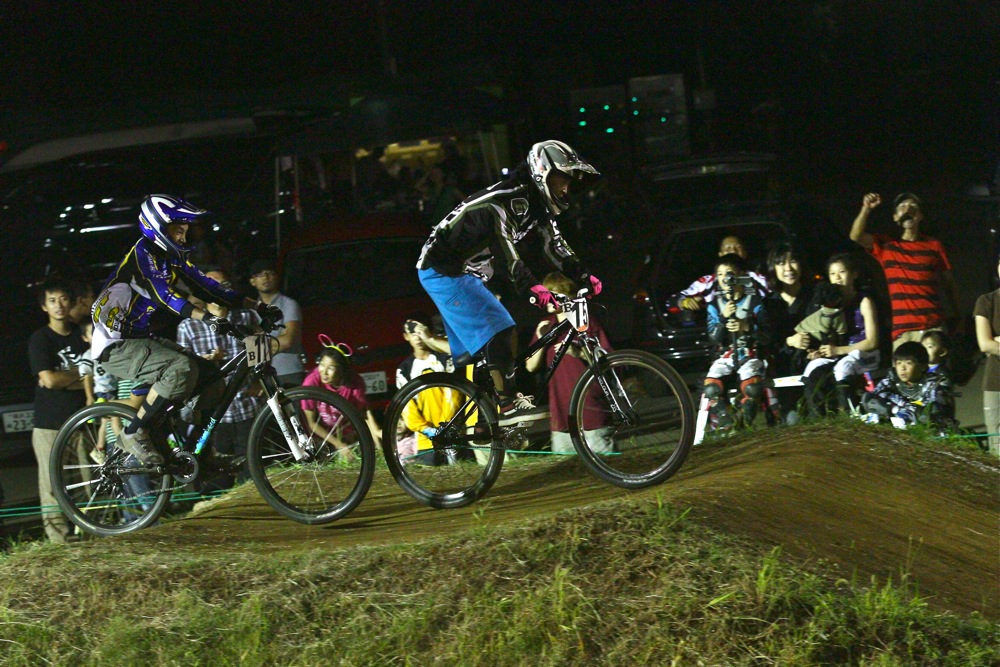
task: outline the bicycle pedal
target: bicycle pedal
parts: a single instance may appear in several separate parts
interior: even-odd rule
[[[501,430],[499,440],[507,445],[513,443],[519,444],[526,436],[528,428],[526,424],[521,423],[511,426],[501,427]]]

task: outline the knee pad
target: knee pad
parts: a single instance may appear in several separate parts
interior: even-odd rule
[[[760,401],[764,394],[764,388],[759,377],[753,377],[742,382],[740,388],[742,393],[746,399],[756,402]]]
[[[723,384],[721,380],[716,378],[706,378],[703,389],[705,397],[712,401],[722,396],[723,390]]]

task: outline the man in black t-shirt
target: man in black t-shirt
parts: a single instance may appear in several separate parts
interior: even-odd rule
[[[43,285],[39,293],[39,304],[48,317],[48,324],[34,332],[29,341],[29,357],[32,371],[38,378],[35,394],[32,442],[38,465],[38,482],[40,503],[43,508],[43,524],[48,540],[63,544],[70,533],[69,525],[63,515],[54,509],[57,503],[52,493],[49,474],[49,461],[58,430],[71,415],[86,404],[85,383],[92,381],[92,376],[83,374],[80,365],[89,346],[83,339],[80,328],[71,321],[70,312],[76,298],[72,287],[60,279],[50,277]]]

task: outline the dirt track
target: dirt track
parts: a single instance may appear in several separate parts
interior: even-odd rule
[[[628,492],[607,485],[590,476],[577,462],[543,457],[543,461],[508,466],[487,499],[471,507],[455,510],[432,510],[418,504],[397,488],[385,470],[379,470],[372,491],[354,514],[329,526],[309,527],[284,519],[268,507],[250,485],[201,507],[184,519],[125,538],[171,548],[194,549],[210,544],[237,552],[271,549],[301,550],[398,543],[457,533],[479,526],[510,523],[616,497],[662,498],[680,508],[691,508],[693,517],[722,531],[781,546],[790,556],[829,561],[839,575],[866,583],[872,575],[897,579],[906,571],[933,605],[959,612],[976,611],[1000,620],[1000,467],[976,457],[959,457],[927,445],[900,441],[893,430],[865,428],[853,439],[850,431],[821,426],[806,430],[767,432],[739,445],[706,445],[696,448],[680,473],[667,484],[640,492]]]

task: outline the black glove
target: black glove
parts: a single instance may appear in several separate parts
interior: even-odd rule
[[[202,321],[209,325],[210,329],[215,333],[223,335],[238,335],[232,322],[227,319],[211,315],[206,315]]]
[[[274,324],[283,320],[283,313],[279,307],[268,304],[259,299],[255,305],[255,310],[262,320],[266,320]]]

